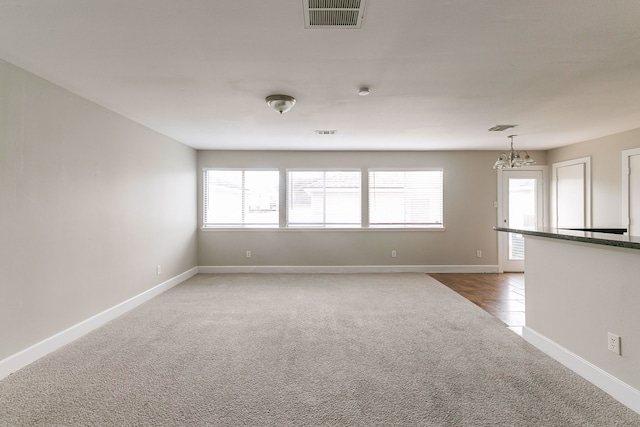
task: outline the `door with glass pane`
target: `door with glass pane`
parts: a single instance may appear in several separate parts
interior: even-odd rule
[[[516,171],[502,171],[501,214],[499,218],[503,227],[531,230],[543,225],[543,192],[542,188],[543,176],[542,171],[532,170],[520,170]],[[518,233],[500,233],[501,242],[500,249],[500,263],[502,271],[517,272],[524,271],[525,252],[523,235]]]

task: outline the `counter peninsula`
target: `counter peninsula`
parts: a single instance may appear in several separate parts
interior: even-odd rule
[[[529,230],[496,227],[495,231],[519,233],[525,236],[525,324],[523,338],[601,388],[640,414],[640,237],[586,231],[544,228]],[[609,350],[609,332],[620,337],[620,354]]]

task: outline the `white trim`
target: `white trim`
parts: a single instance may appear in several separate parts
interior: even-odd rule
[[[496,227],[504,227],[503,208],[503,182],[502,169],[498,169],[496,174],[497,178],[497,194]],[[498,273],[504,273],[504,255],[506,252],[506,238],[503,237],[501,232],[496,232],[498,255]]]
[[[622,176],[622,227],[627,228],[630,235],[629,199],[629,177],[630,173],[629,162],[630,157],[637,155],[640,155],[640,148],[634,148],[636,149],[622,150],[622,169],[621,167]]]
[[[202,266],[198,267],[198,272],[205,274],[232,273],[272,273],[276,274],[293,273],[386,273],[401,272],[438,273],[498,273],[498,265],[390,265],[384,266],[374,265],[364,266]]]
[[[425,226],[416,227],[408,226],[386,227],[372,226],[374,227],[324,227],[320,226],[316,227],[300,226],[278,227],[213,227],[199,228],[203,232],[233,232],[237,231],[250,232],[262,232],[266,231],[289,232],[328,232],[332,231],[347,232],[394,231],[422,232],[446,231],[446,227],[442,226],[424,227]]]
[[[581,164],[585,165],[584,185],[585,207],[585,228],[588,228],[592,226],[592,215],[591,196],[592,192],[591,187],[591,156],[558,162],[552,164],[551,198],[551,227],[557,227],[558,218],[557,205],[557,178],[558,168],[565,167]]]
[[[29,347],[0,361],[0,379],[1,379],[75,340],[96,329],[156,296],[193,276],[198,273],[198,267],[194,267],[144,292],[114,306]]]
[[[522,338],[543,352],[595,385],[632,410],[640,414],[640,391],[627,384],[572,352],[530,328],[525,326],[522,331]]]

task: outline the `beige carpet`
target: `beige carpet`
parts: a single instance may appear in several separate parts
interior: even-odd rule
[[[375,426],[640,426],[640,416],[546,356],[505,328],[504,324],[425,274],[292,275],[198,275],[81,339],[0,381],[0,425],[7,426]]]

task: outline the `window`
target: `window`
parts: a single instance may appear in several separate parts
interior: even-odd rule
[[[361,171],[315,171],[289,170],[287,174],[287,226],[336,226],[361,226]]]
[[[203,228],[351,227],[356,228],[364,227],[379,228],[387,227],[428,228],[443,228],[443,173],[442,169],[430,170],[368,170],[368,188],[362,189],[362,173],[361,169],[329,170],[290,169],[286,171],[286,185],[280,186],[281,169],[238,169],[204,168],[203,173]],[[286,200],[286,215],[280,212],[279,203]],[[363,215],[363,207],[368,215]]]
[[[205,169],[203,173],[204,183],[204,200],[203,227],[279,227],[279,170],[251,170]]]
[[[369,173],[369,222],[372,227],[380,226],[401,227],[442,227],[443,221],[443,170],[385,171],[371,171]]]

